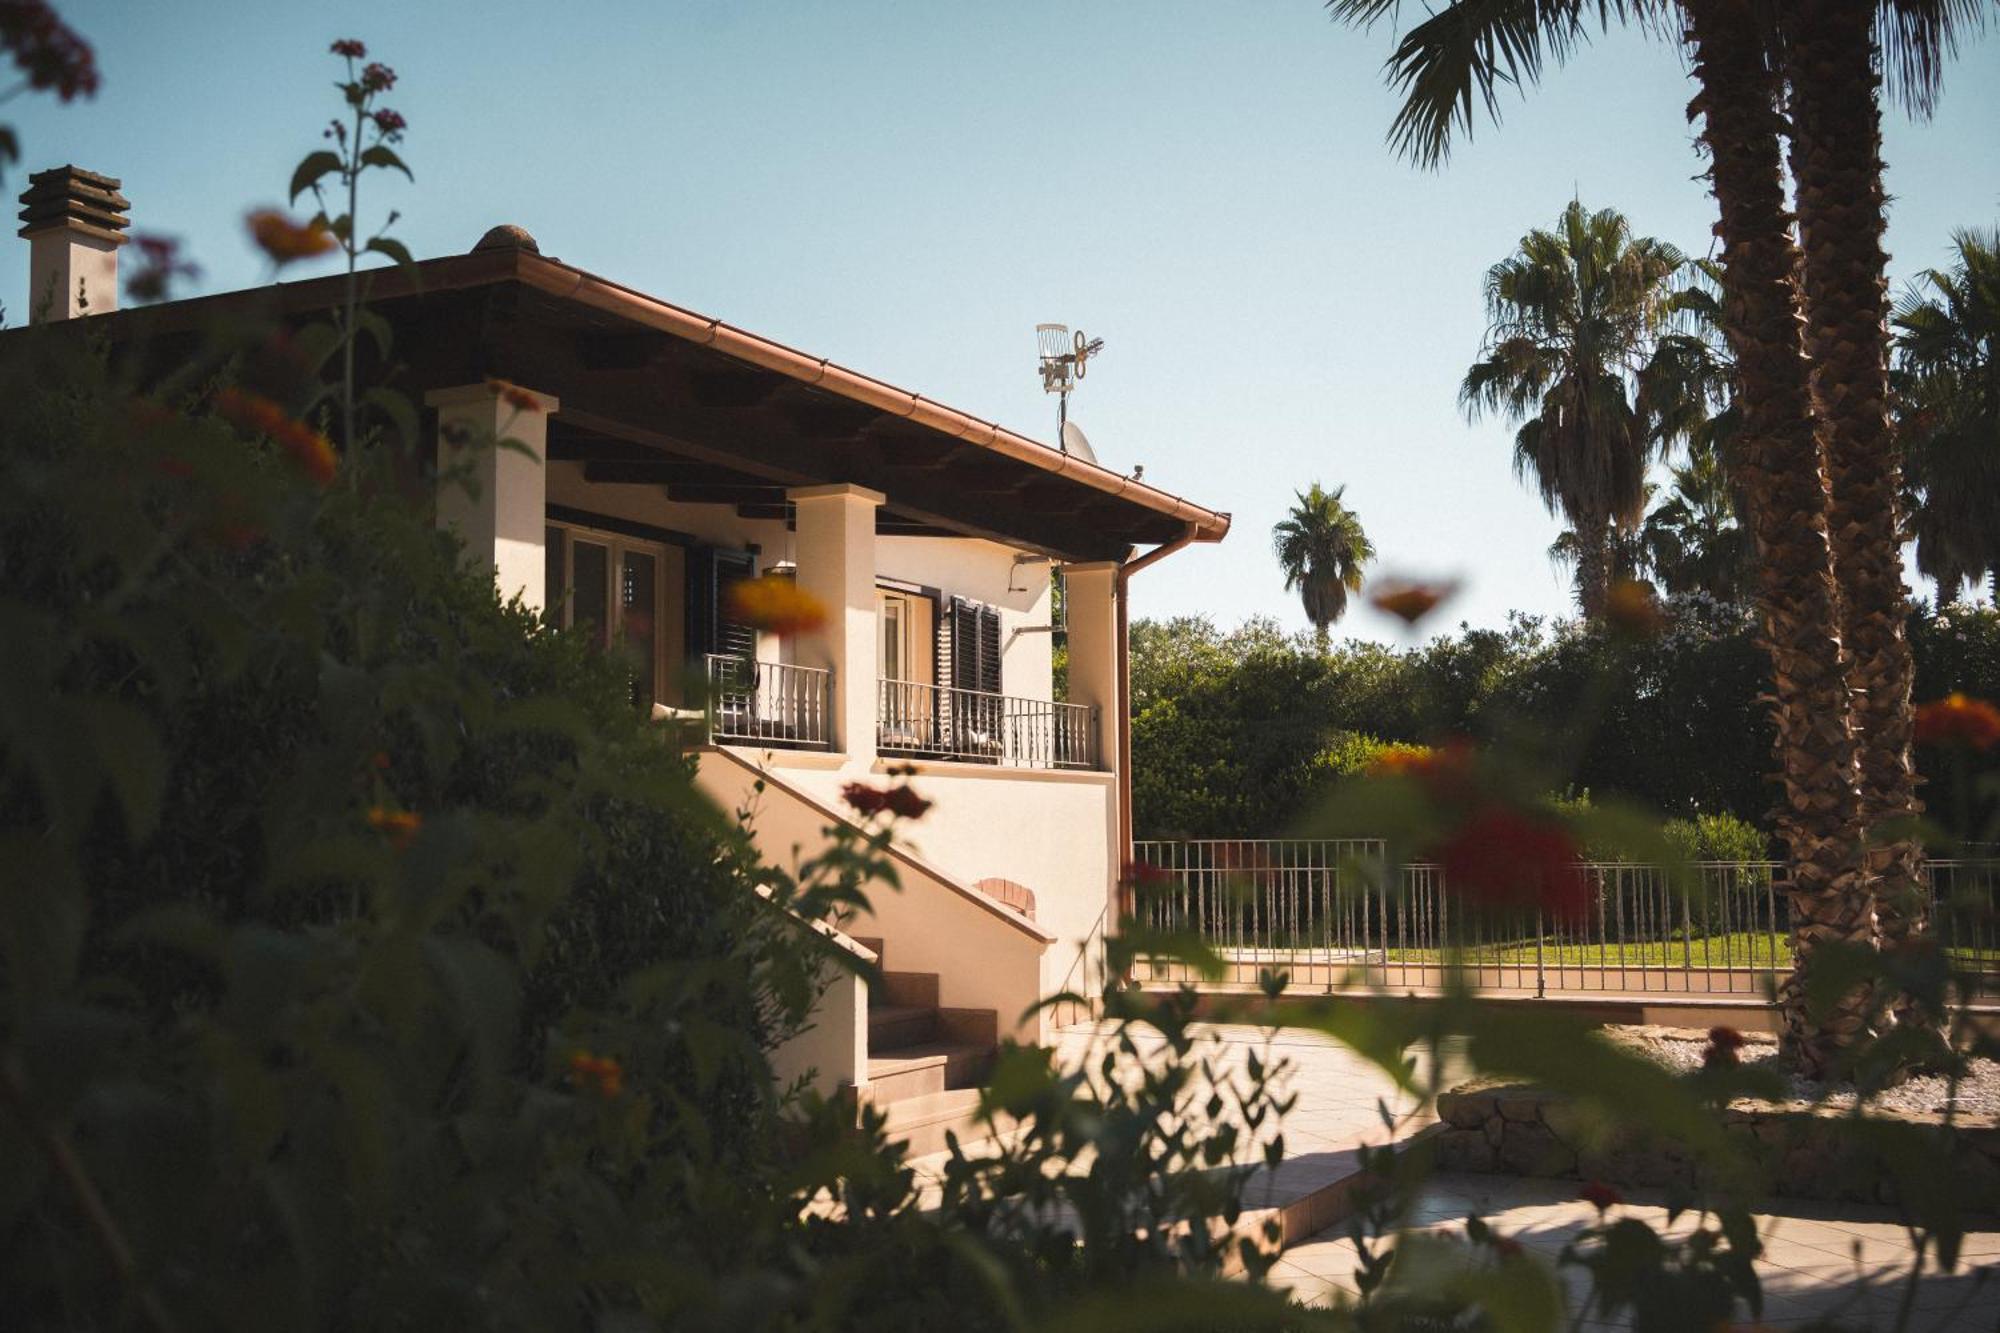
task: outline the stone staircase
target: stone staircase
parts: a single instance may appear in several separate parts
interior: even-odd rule
[[[857,941],[875,952],[882,968],[880,984],[870,988],[868,1019],[868,1085],[859,1100],[884,1113],[888,1138],[906,1143],[912,1157],[945,1150],[948,1129],[965,1142],[986,1136],[973,1115],[998,1042],[998,1022],[995,1010],[940,1007],[938,974],[891,971],[882,940],[864,938]]]

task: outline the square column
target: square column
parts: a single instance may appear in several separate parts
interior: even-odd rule
[[[521,389],[535,405],[515,405],[488,383],[429,391],[424,402],[438,412],[436,513],[439,528],[456,532],[465,543],[467,560],[492,570],[503,602],[517,595],[534,612],[545,610],[547,570],[545,553],[547,421],[560,404],[551,396]]]
[[[787,493],[796,513],[796,578],[799,589],[815,598],[827,611],[824,628],[799,637],[797,659],[801,664],[831,668],[830,720],[833,747],[858,763],[872,763],[877,750],[878,634],[875,594],[876,556],[875,514],[886,498],[880,493],[850,483],[790,489]]]
[[[1115,562],[1094,562],[1064,566],[1065,625],[1069,653],[1068,682],[1069,702],[1097,707],[1097,742],[1099,767],[1106,771],[1118,770],[1120,737],[1119,686],[1121,664],[1118,651],[1117,592],[1119,565]]]

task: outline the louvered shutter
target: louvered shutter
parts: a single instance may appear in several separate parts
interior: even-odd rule
[[[698,660],[708,654],[734,657],[746,661],[754,660],[756,641],[754,628],[726,618],[728,588],[734,582],[754,576],[754,557],[750,552],[694,548],[686,553],[688,608],[687,640],[690,655]]]
[[[750,552],[716,551],[715,567],[716,639],[714,652],[748,662],[756,659],[756,630],[751,626],[728,618],[729,592],[731,585],[755,577],[754,557]]]
[[[978,689],[996,695],[1002,693],[1000,619],[999,609],[989,606],[977,607],[978,614],[977,627],[979,650],[977,670]]]

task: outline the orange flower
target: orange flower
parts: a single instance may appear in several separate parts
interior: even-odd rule
[[[304,224],[296,223],[278,209],[255,210],[247,216],[246,223],[256,244],[278,265],[327,254],[338,248],[339,241],[323,218],[316,218]]]
[[[542,400],[532,392],[508,381],[490,377],[485,380],[487,388],[517,412],[538,413],[544,410]]]
[[[727,599],[728,619],[782,635],[814,631],[825,625],[826,609],[814,598],[797,587],[793,579],[767,575],[753,580],[741,580],[730,585]]]
[[[1644,583],[1629,579],[1615,581],[1607,591],[1603,611],[1603,620],[1614,630],[1634,638],[1653,638],[1665,627],[1665,616],[1651,587]]]
[[[1955,692],[1945,699],[1919,705],[1915,711],[1915,739],[1919,744],[1962,745],[1982,752],[2000,742],[2000,709],[1985,700],[1975,699],[1960,692]]]
[[[1409,777],[1421,782],[1433,798],[1440,801],[1459,802],[1469,800],[1472,794],[1476,757],[1472,745],[1462,738],[1455,738],[1437,747],[1398,743],[1385,749],[1363,772],[1368,777]]]
[[[421,829],[422,816],[414,812],[393,810],[384,806],[375,806],[368,811],[367,820],[369,826],[386,835],[397,850],[405,849]]]
[[[323,485],[333,479],[339,458],[325,436],[310,426],[289,416],[278,404],[259,395],[228,386],[215,395],[214,406],[217,413],[241,429],[268,437],[283,447],[312,479]]]
[[[606,1100],[615,1099],[622,1092],[623,1068],[614,1058],[596,1056],[585,1050],[579,1050],[571,1054],[569,1062],[572,1081],[579,1087],[587,1088]]]
[[[1429,582],[1399,579],[1378,580],[1370,602],[1378,609],[1401,619],[1408,625],[1413,625],[1427,615],[1457,590],[1456,581]]]

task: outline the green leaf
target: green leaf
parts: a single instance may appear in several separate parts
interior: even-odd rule
[[[84,711],[107,781],[125,813],[127,826],[136,840],[149,835],[158,820],[165,787],[167,756],[151,722],[137,710],[110,700],[94,700],[86,706]]]
[[[380,314],[365,308],[356,311],[356,331],[367,333],[375,343],[379,355],[386,360],[390,356],[393,343],[393,333],[389,324]]]
[[[385,145],[378,144],[363,151],[358,161],[364,166],[398,170],[413,181],[415,176],[397,154]]]
[[[377,409],[386,416],[406,447],[414,447],[418,444],[419,420],[416,410],[407,396],[397,391],[377,386],[367,389],[362,395],[362,402]]]
[[[401,269],[414,273],[415,269],[415,262],[407,248],[402,242],[386,237],[377,237],[365,243],[364,251],[382,254],[388,257]]]
[[[340,157],[332,151],[322,149],[310,153],[300,161],[294,172],[290,185],[289,200],[294,203],[302,193],[311,188],[326,174],[340,170],[343,164]]]

